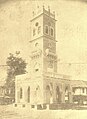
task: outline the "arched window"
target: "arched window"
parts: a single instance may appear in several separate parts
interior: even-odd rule
[[[86,92],[85,91],[83,87],[82,89],[82,93]]]
[[[39,105],[41,101],[41,90],[39,85],[38,84],[35,90],[36,94],[36,101]]]
[[[56,97],[57,103],[60,103],[61,101],[61,94],[59,86],[57,86],[56,89]]]
[[[30,103],[30,87],[28,87],[27,92],[28,99],[28,103]]]
[[[35,46],[35,47],[39,47],[37,46],[39,45],[36,41]]]
[[[36,73],[37,71],[38,73],[40,65],[37,63],[36,63],[34,67]]]
[[[22,99],[23,95],[23,91],[21,87],[20,89],[20,99]]]
[[[68,87],[66,87],[65,90],[65,94],[68,95]]]
[[[38,29],[38,35],[41,31],[41,26],[39,26]]]
[[[50,103],[51,95],[50,86],[48,84],[46,87],[46,103]]]
[[[45,32],[47,35],[49,31],[48,26],[45,26]]]
[[[54,31],[52,27],[51,30],[51,36],[54,36]]]
[[[69,102],[69,87],[67,85],[65,88],[65,101],[66,103]]]

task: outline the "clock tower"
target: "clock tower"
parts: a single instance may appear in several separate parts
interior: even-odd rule
[[[44,104],[62,103],[69,102],[71,103],[72,101],[72,89],[70,83],[69,77],[65,75],[59,74],[57,74],[57,62],[56,47],[56,43],[55,36],[56,32],[55,25],[56,22],[55,17],[55,13],[50,11],[50,10],[49,6],[47,11],[44,7],[44,5],[42,10],[38,10],[36,14],[36,12],[33,12],[33,17],[31,21],[31,40],[29,41],[30,43],[30,58],[31,56],[30,65],[30,74],[19,76],[17,78],[15,82],[16,86],[16,95],[15,93],[16,99],[16,103],[23,104],[27,104],[35,106],[38,105],[43,105],[42,108],[44,108]]]
[[[37,10],[39,11],[37,13],[33,12],[33,17],[31,21],[31,38],[30,42],[31,56],[31,63],[30,61],[31,67],[31,76],[33,76],[32,78],[37,76],[37,75],[39,76],[45,73],[45,72],[49,72],[56,73],[57,71],[57,61],[56,48],[55,31],[56,31],[55,28],[55,21],[56,23],[55,16],[55,12],[51,13],[50,10],[49,6],[47,11],[44,7],[44,5],[42,11]]]

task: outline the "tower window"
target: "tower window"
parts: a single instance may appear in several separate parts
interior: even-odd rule
[[[51,29],[51,36],[55,35],[54,34],[54,31],[52,27]]]
[[[84,88],[82,88],[82,93],[84,93]]]
[[[41,26],[39,26],[38,29],[38,35],[41,31]]]
[[[34,28],[33,31],[33,35],[34,37],[36,33],[34,32],[36,32]]]
[[[37,62],[34,67],[36,68],[34,68],[36,73],[37,72],[39,71],[39,64]]]
[[[36,72],[40,70],[39,69],[35,69]]]
[[[37,43],[35,43],[35,47],[38,47],[39,44]]]
[[[46,27],[45,25],[45,33],[48,34],[48,30],[49,30],[47,25]]]
[[[35,26],[38,26],[38,22],[36,22]]]

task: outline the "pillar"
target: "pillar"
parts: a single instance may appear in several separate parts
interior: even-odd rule
[[[53,103],[56,103],[56,85],[54,83],[53,88]]]
[[[20,103],[20,87],[16,85],[15,88],[15,103]]]
[[[46,105],[47,109],[46,107],[46,110],[49,110],[49,105]]]
[[[69,92],[69,103],[73,103],[73,99],[72,92]]]
[[[65,92],[62,91],[61,94],[61,103],[65,103]]]

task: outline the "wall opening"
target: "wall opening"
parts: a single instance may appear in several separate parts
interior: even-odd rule
[[[50,102],[52,95],[50,90],[50,86],[48,84],[46,87],[46,103],[50,103]]]
[[[68,103],[69,101],[69,87],[67,85],[65,88],[65,102]]]
[[[28,100],[27,100],[29,104],[30,102],[30,87],[28,87],[27,92]]]
[[[57,103],[61,103],[61,95],[60,90],[58,85],[56,88],[56,99]]]
[[[45,29],[45,33],[48,34],[49,32],[48,26],[46,24]]]
[[[21,87],[20,89],[20,99],[24,98],[23,97],[23,91]]]

